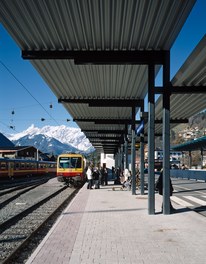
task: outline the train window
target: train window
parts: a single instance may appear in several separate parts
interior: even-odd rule
[[[74,162],[74,167],[77,168],[81,168],[81,160],[83,160],[79,157],[75,159]]]
[[[59,162],[59,167],[62,168],[81,168],[81,161],[82,161],[81,157],[60,157]]]
[[[70,167],[69,163],[70,165],[70,159],[68,158],[60,158],[59,161],[59,167],[62,168],[69,168]]]
[[[25,167],[25,163],[21,163],[21,169],[24,169]]]
[[[15,168],[18,169],[19,169],[20,165],[19,163],[15,163]]]

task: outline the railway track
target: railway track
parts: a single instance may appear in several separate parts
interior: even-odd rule
[[[1,209],[11,202],[19,197],[23,194],[30,191],[31,190],[38,187],[39,186],[45,183],[48,180],[41,180],[41,181],[29,183],[30,184],[25,184],[5,191],[0,193],[0,209]]]
[[[23,181],[15,181],[15,180],[11,182],[3,183],[0,180],[1,185],[0,190],[0,197],[5,195],[6,194],[12,193],[13,191],[22,189],[26,187],[27,186],[29,186],[40,183],[43,183],[52,178],[50,177],[43,177],[36,179],[37,178],[30,179],[26,179]]]
[[[69,188],[66,186],[64,186],[53,192],[43,199],[30,206],[21,212],[16,214],[5,221],[0,225],[0,263],[4,264],[9,263],[24,263],[22,259],[21,255],[25,248],[25,247],[36,235],[48,222],[63,206],[69,202],[78,190]]]

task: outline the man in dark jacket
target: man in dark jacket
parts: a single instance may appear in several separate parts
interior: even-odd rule
[[[99,169],[95,167],[93,171],[93,177],[95,188],[95,189],[99,189],[100,187],[100,174],[98,170]]]
[[[163,168],[160,173],[160,175],[156,183],[155,187],[158,191],[160,195],[163,195]],[[172,184],[171,179],[169,179],[170,181],[170,196],[172,196],[173,190],[174,190]],[[171,213],[172,211],[176,211],[175,210],[172,205],[170,200],[170,209]],[[163,210],[163,203],[162,205],[162,212]]]

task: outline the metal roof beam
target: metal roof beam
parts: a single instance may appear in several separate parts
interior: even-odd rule
[[[91,141],[89,137],[89,141],[95,143],[100,143],[106,145],[104,144],[110,145],[114,145],[115,143],[115,145],[119,143],[120,139],[119,138],[117,139],[108,139],[110,140],[102,139],[103,140],[96,138],[98,139],[91,139]]]
[[[105,134],[124,134],[126,133],[125,130],[92,130],[82,129],[84,130],[80,130],[84,133],[88,133],[86,132],[90,133]]]
[[[65,103],[84,104],[89,104],[90,107],[130,107],[134,106],[139,107],[143,106],[144,100],[140,99],[100,99],[96,98],[84,99],[75,98],[71,99],[71,98],[66,99],[68,98],[62,99],[64,98],[59,98],[58,101],[60,103]]]
[[[200,86],[202,85],[198,86],[172,86],[172,83],[169,88],[165,88],[168,89],[169,89],[170,94],[199,94],[203,93],[202,94],[206,93],[206,86]],[[158,86],[156,87],[155,88],[155,94],[163,94],[164,92],[164,88],[159,86]]]
[[[186,119],[170,119],[170,123],[175,124],[188,123],[189,121],[189,120],[185,118]],[[155,120],[155,124],[162,124],[163,122],[163,120]]]
[[[155,133],[155,137],[162,137],[162,133]],[[144,136],[147,137],[149,135],[146,133],[144,133]],[[146,140],[146,139],[145,138],[145,140]]]
[[[121,136],[122,135],[118,136],[109,137],[105,137],[95,136],[97,137],[93,136],[88,136],[87,138],[91,139],[106,140],[114,140],[118,139],[119,140]]]
[[[147,51],[149,50],[121,51],[86,51],[56,50],[22,50],[22,58],[25,59],[32,60],[55,59],[55,60],[59,59],[63,60],[64,59],[73,59],[76,64],[135,64],[140,65],[157,64],[161,65],[164,61],[164,59],[168,51],[164,50],[153,50]]]
[[[89,141],[93,144],[97,143],[96,144],[108,145],[112,146],[115,145],[119,145],[119,141],[121,140],[115,140],[111,141],[110,139],[110,141],[102,140],[96,140],[92,139],[94,140]]]
[[[79,122],[94,122],[96,124],[131,124],[131,119],[99,119],[91,118],[93,119],[89,118],[74,118],[73,121],[76,122],[76,121]],[[135,124],[139,124],[140,122],[141,121],[137,120],[136,119]]]
[[[195,93],[195,94],[199,93],[197,94],[202,93],[206,93],[206,86],[173,86],[175,87],[171,87],[171,93],[174,94],[187,94],[185,93],[190,94]]]
[[[104,119],[88,118],[74,118],[73,121],[76,122],[74,121],[81,122],[93,122],[97,124],[97,123],[100,124],[115,124],[118,123],[116,124],[124,123],[122,124],[127,123],[131,123],[131,120],[129,119]]]

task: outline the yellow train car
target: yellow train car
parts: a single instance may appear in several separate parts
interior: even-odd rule
[[[56,162],[48,161],[27,160],[25,159],[10,159],[0,158],[0,179],[7,178],[14,178],[27,176],[44,175],[48,174],[55,175],[56,171]]]
[[[62,154],[58,156],[57,163],[57,175],[58,181],[68,183],[66,184],[77,185],[82,184],[86,181],[85,172],[86,161],[83,155],[79,154],[69,153],[66,154]]]

